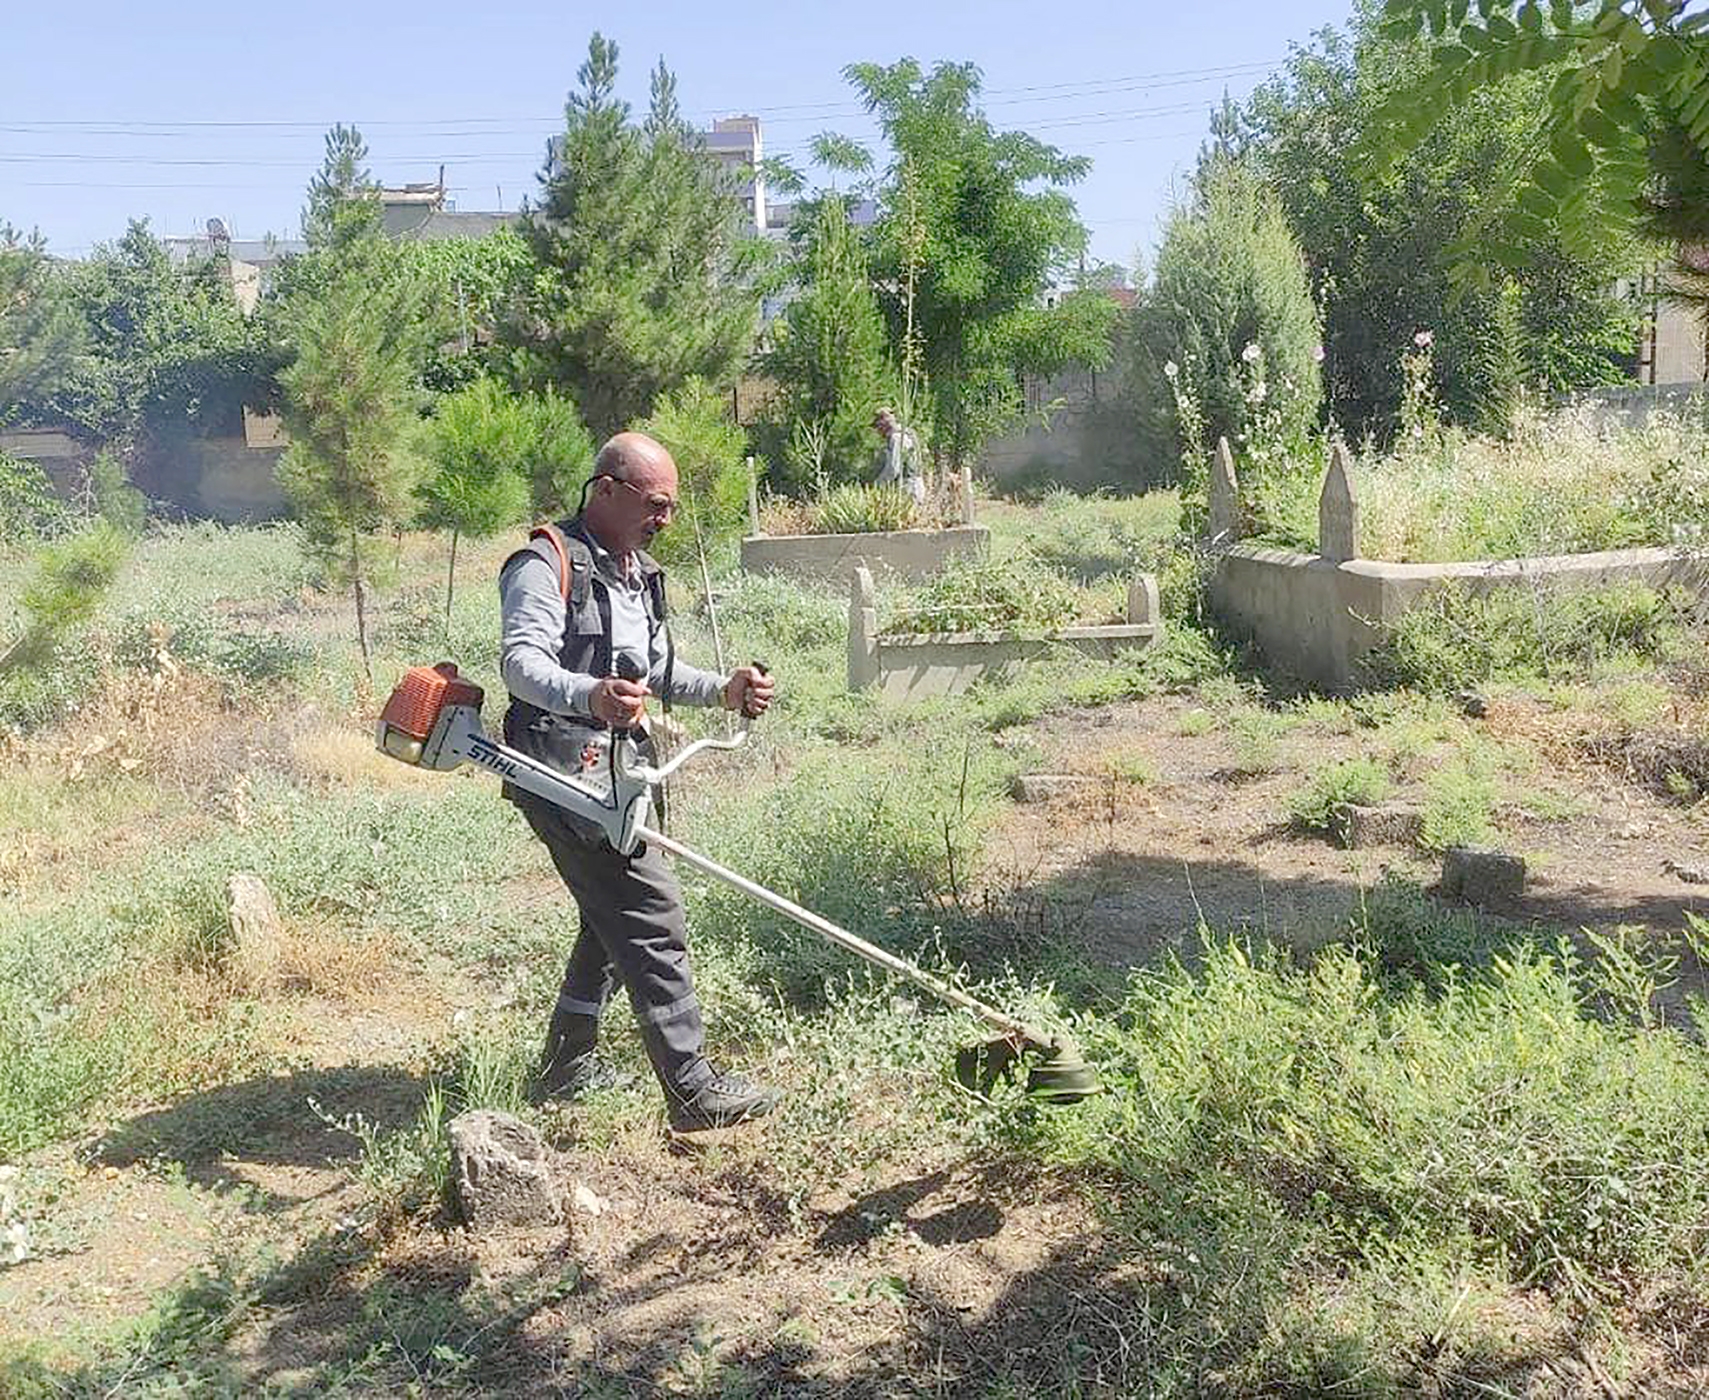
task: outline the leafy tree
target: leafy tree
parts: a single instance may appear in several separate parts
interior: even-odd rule
[[[1100,368],[1108,362],[1116,307],[1105,298],[1090,300],[1070,313],[1042,311],[1040,296],[1051,282],[1066,274],[1085,245],[1085,232],[1063,187],[1084,177],[1089,162],[1068,156],[1022,132],[996,132],[978,106],[979,72],[970,64],[938,64],[928,76],[913,59],[891,65],[855,64],[844,71],[869,111],[875,114],[895,155],[883,189],[876,273],[909,394],[916,377],[924,382],[932,451],[952,469],[959,469],[988,437],[1014,419],[1019,410],[1019,375],[1074,361]]]
[[[26,237],[8,224],[0,224],[0,426],[21,415],[26,406],[53,390],[73,368],[83,347],[82,328],[68,303],[63,283],[56,278],[40,235]]]
[[[792,489],[854,480],[872,456],[877,444],[871,425],[878,409],[897,399],[897,374],[887,358],[887,330],[870,279],[867,258],[840,197],[820,198],[797,273],[802,288],[772,328],[773,344],[761,360],[763,370],[781,386],[758,433],[775,481]]]
[[[1606,239],[1591,256],[1572,252],[1562,230],[1544,227],[1530,243],[1528,261],[1509,276],[1457,295],[1452,248],[1490,209],[1500,205],[1532,139],[1533,112],[1546,100],[1547,74],[1519,75],[1449,113],[1418,147],[1377,177],[1358,154],[1378,127],[1388,98],[1430,69],[1424,45],[1380,32],[1372,4],[1360,4],[1348,34],[1327,28],[1294,54],[1284,73],[1256,91],[1243,120],[1251,156],[1280,197],[1312,271],[1314,293],[1323,309],[1330,415],[1348,435],[1391,430],[1404,393],[1399,358],[1419,330],[1432,331],[1439,392],[1451,416],[1497,428],[1519,382],[1548,390],[1617,381],[1633,345],[1633,313],[1610,293],[1614,280],[1631,261],[1631,249],[1620,237]],[[1503,318],[1518,315],[1518,359],[1491,353]],[[1517,306],[1502,303],[1504,279],[1517,287]]]
[[[1278,200],[1246,162],[1219,156],[1204,167],[1192,201],[1177,208],[1170,217],[1159,249],[1153,285],[1136,305],[1132,338],[1134,387],[1148,452],[1165,461],[1184,451],[1195,462],[1223,435],[1236,444],[1252,445],[1261,423],[1266,445],[1300,444],[1315,425],[1321,397],[1319,366],[1320,330],[1303,259]],[[1199,419],[1184,423],[1176,404],[1190,401]]]
[[[67,296],[83,323],[88,353],[39,409],[139,458],[168,454],[184,438],[240,432],[242,405],[266,401],[277,360],[260,329],[244,320],[214,259],[200,259],[181,267],[174,264],[145,221],[132,221],[116,244],[98,246],[91,258],[66,271]]]
[[[433,473],[418,489],[424,503],[422,524],[452,532],[446,607],[450,614],[458,536],[485,538],[520,522],[532,508],[537,519],[562,515],[591,468],[594,447],[572,404],[556,394],[514,396],[491,377],[484,377],[441,399],[426,436]]]
[[[1431,42],[1430,64],[1389,94],[1362,149],[1368,166],[1379,176],[1422,143],[1444,114],[1497,89],[1516,74],[1546,74],[1549,80],[1534,141],[1510,168],[1519,181],[1515,199],[1494,205],[1453,248],[1458,273],[1465,285],[1488,286],[1491,265],[1517,268],[1528,264],[1533,245],[1558,228],[1574,251],[1590,254],[1611,231],[1630,233],[1640,227],[1645,191],[1679,171],[1665,160],[1671,143],[1683,142],[1700,163],[1709,153],[1709,12],[1691,13],[1693,0],[1568,0],[1478,1],[1474,18],[1468,0],[1385,0],[1383,32],[1406,41],[1426,34]]]
[[[703,381],[691,380],[661,397],[651,415],[633,426],[658,440],[670,451],[679,471],[680,512],[670,529],[657,536],[653,548],[665,563],[699,562],[704,575],[708,554],[741,534],[746,510],[745,434],[729,415],[726,399]]]
[[[351,587],[364,674],[371,679],[365,593],[385,567],[376,547],[380,534],[404,523],[418,470],[406,444],[416,415],[409,346],[399,328],[408,324],[410,308],[388,290],[371,288],[355,275],[337,281],[324,296],[295,303],[289,323],[297,358],[280,375],[284,395],[283,419],[291,441],[278,467],[278,479],[304,529],[309,549],[334,581]]]
[[[595,434],[603,438],[650,411],[655,398],[697,376],[716,383],[729,380],[751,348],[760,298],[750,281],[758,257],[753,241],[740,237],[740,207],[715,164],[699,150],[677,111],[673,82],[662,64],[653,77],[651,106],[643,128],[631,124],[628,105],[614,97],[618,47],[595,32],[566,106],[565,125],[542,171],[540,204],[524,210],[523,234],[538,265],[505,329],[520,382],[537,387],[554,386],[572,395]]]

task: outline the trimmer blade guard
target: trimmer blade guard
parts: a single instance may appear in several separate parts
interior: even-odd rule
[[[441,662],[436,665],[410,668],[391,693],[382,712],[377,735],[378,748],[391,756],[412,765],[420,763],[424,746],[446,708],[455,705],[468,706],[479,711],[485,695],[479,686],[461,677],[454,662]]]
[[[1096,1072],[1067,1038],[1041,1044],[1007,1035],[961,1049],[956,1056],[955,1075],[964,1088],[986,1098],[1001,1080],[1012,1078],[1025,1065],[1027,1096],[1043,1103],[1073,1104],[1103,1091]]]

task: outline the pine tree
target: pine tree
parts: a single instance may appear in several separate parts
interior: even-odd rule
[[[751,347],[759,302],[750,277],[756,254],[739,232],[739,206],[714,163],[699,149],[677,111],[673,80],[661,64],[653,78],[651,106],[644,127],[632,125],[628,105],[614,97],[618,47],[595,32],[566,106],[564,127],[541,174],[541,201],[524,212],[524,233],[539,267],[506,331],[522,380],[536,387],[556,386],[573,396],[594,434],[603,437],[648,414],[656,397],[695,376],[727,383]]]
[[[7,224],[0,224],[0,425],[19,415],[27,403],[44,396],[69,372],[83,348],[83,327],[70,307],[62,285],[56,281],[41,238],[26,237]]]
[[[367,590],[386,566],[376,550],[381,535],[400,526],[406,518],[418,467],[407,449],[407,435],[416,418],[410,356],[403,337],[395,331],[401,315],[394,297],[344,276],[321,297],[296,306],[291,320],[297,359],[281,373],[284,422],[291,440],[278,468],[279,480],[305,532],[309,549],[334,582],[350,586],[356,613],[357,637],[365,676],[372,677],[366,619]]]
[[[377,184],[367,167],[368,149],[357,127],[337,124],[324,138],[325,151],[321,168],[311,180],[301,221],[304,238],[312,249],[345,250],[382,230]]]

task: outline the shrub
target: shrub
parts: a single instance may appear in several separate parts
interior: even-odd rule
[[[1218,159],[1203,171],[1190,201],[1173,211],[1159,249],[1154,287],[1135,308],[1131,391],[1139,405],[1142,431],[1154,441],[1153,456],[1166,459],[1185,454],[1196,474],[1219,438],[1226,436],[1260,477],[1284,449],[1305,443],[1314,427],[1321,394],[1321,377],[1316,358],[1321,336],[1304,260],[1275,195],[1246,164]]]
[[[690,562],[741,535],[745,524],[747,495],[746,440],[741,429],[730,417],[725,399],[700,380],[691,380],[657,400],[651,416],[635,426],[655,438],[670,451],[679,471],[680,510],[671,527],[656,536],[652,549],[665,564]]]
[[[1491,815],[1496,798],[1496,785],[1493,777],[1485,768],[1468,758],[1461,756],[1434,771],[1428,778],[1421,816],[1422,821],[1421,844],[1428,850],[1440,852],[1457,845],[1477,845],[1487,843],[1493,835]]]
[[[1328,947],[1302,969],[1221,941],[1207,948],[1199,971],[1176,966],[1134,979],[1119,1018],[1081,1025],[1081,1045],[1112,1091],[1032,1130],[1059,1161],[1104,1167],[1136,1188],[1121,1195],[1129,1228],[1182,1261],[1179,1286],[1196,1292],[1225,1250],[1260,1251],[1274,1268],[1306,1270],[1327,1258],[1337,1267],[1395,1259],[1479,1262],[1515,1283],[1599,1278],[1614,1283],[1634,1269],[1701,1263],[1700,1220],[1709,1203],[1709,1159],[1696,1147],[1709,1127],[1709,1064],[1687,1035],[1597,1014],[1586,1003],[1598,980],[1566,949],[1551,954],[1520,944],[1482,970],[1449,980],[1441,994],[1388,993],[1367,962],[1345,948]],[[1285,1233],[1253,1227],[1278,1217],[1294,1223]]]
[[[1065,625],[1074,617],[1078,599],[1072,584],[1059,572],[1043,565],[1031,553],[1023,552],[1004,560],[953,560],[936,575],[918,588],[888,621],[886,631],[928,634],[1000,629],[1049,628]]]
[[[1351,808],[1378,802],[1386,796],[1390,787],[1389,774],[1380,764],[1365,758],[1355,758],[1331,764],[1317,771],[1304,789],[1290,800],[1289,809],[1292,820],[1304,829],[1328,833],[1338,839],[1344,839]]]
[[[36,464],[0,451],[0,539],[10,542],[48,538],[64,528],[68,520],[67,509],[54,493],[45,472]]]
[[[1623,582],[1599,588],[1549,590],[1515,587],[1480,595],[1454,583],[1440,584],[1398,620],[1383,643],[1365,658],[1367,673],[1379,682],[1437,692],[1465,689],[1495,679],[1582,673],[1609,661],[1630,657],[1657,659],[1666,653],[1679,636],[1680,610],[1668,595],[1640,582]]]
[[[895,487],[864,484],[845,484],[832,489],[809,511],[808,532],[822,534],[873,533],[914,529],[921,523],[920,508],[910,496]]]

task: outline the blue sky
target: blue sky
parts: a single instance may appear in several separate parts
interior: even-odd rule
[[[595,28],[620,45],[622,95],[644,107],[649,69],[662,54],[677,76],[684,113],[700,121],[746,111],[762,117],[767,152],[797,154],[820,129],[866,138],[875,132],[840,73],[851,60],[973,61],[983,70],[987,111],[1000,127],[1022,127],[1094,162],[1092,175],[1074,191],[1097,257],[1131,264],[1134,249],[1152,246],[1160,218],[1203,138],[1208,110],[1226,89],[1239,99],[1320,26],[1346,23],[1349,0],[1148,4],[991,0],[982,4],[671,3],[604,5],[424,0],[337,4],[306,0],[274,8],[88,0],[70,7],[31,5],[4,20],[7,80],[0,88],[0,219],[45,234],[53,251],[72,257],[122,233],[127,216],[149,216],[156,234],[193,233],[217,215],[241,238],[295,234],[305,188],[332,122],[355,121],[369,142],[373,175],[389,184],[435,179],[441,161],[460,209],[512,208],[534,191],[542,151]]]

